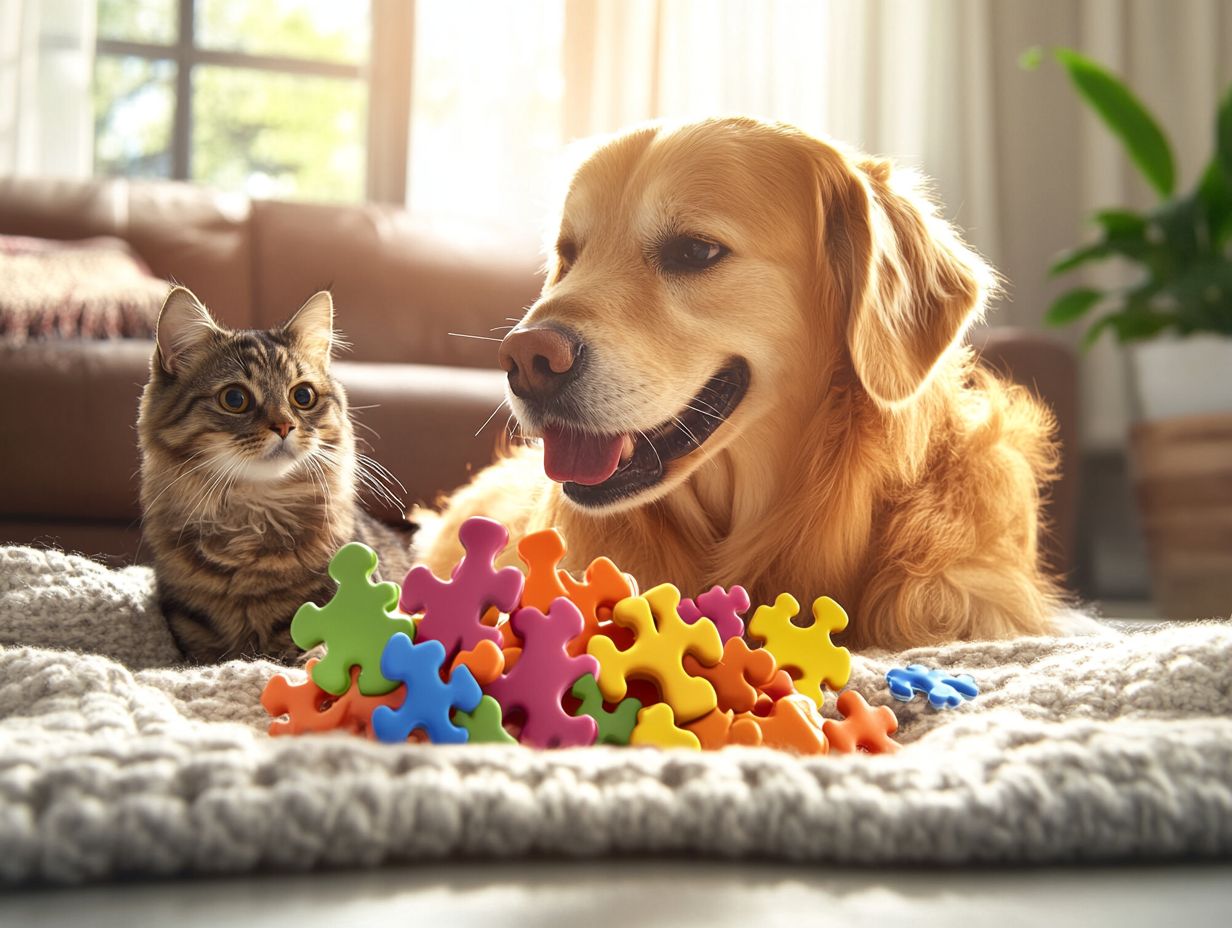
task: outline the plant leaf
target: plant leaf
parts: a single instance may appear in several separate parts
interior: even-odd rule
[[[1038,69],[1043,60],[1044,52],[1039,45],[1026,48],[1019,56],[1018,61],[1018,65],[1022,70],[1029,71],[1034,71]]]
[[[1103,332],[1114,324],[1115,316],[1105,316],[1099,320],[1084,333],[1081,344],[1084,350],[1089,350]]]
[[[1170,263],[1178,267],[1182,267],[1193,261],[1200,251],[1199,233],[1200,213],[1197,195],[1190,195],[1174,199],[1161,205],[1151,213],[1151,224],[1157,227],[1163,238],[1164,248],[1159,250],[1173,259]]]
[[[1111,257],[1114,253],[1105,242],[1098,242],[1093,244],[1065,251],[1060,254],[1049,268],[1049,274],[1055,276],[1060,275],[1089,262],[1101,260]]]
[[[1053,326],[1059,326],[1067,324],[1081,317],[1091,310],[1104,296],[1104,292],[1093,288],[1078,288],[1065,293],[1052,304],[1045,317],[1046,324]]]
[[[1175,171],[1172,153],[1167,140],[1155,119],[1135,95],[1116,77],[1092,60],[1070,49],[1054,49],[1055,58],[1064,66],[1077,90],[1124,145],[1131,159],[1154,189],[1163,197],[1169,196],[1174,189]]]
[[[1125,209],[1107,209],[1096,212],[1093,217],[1095,222],[1102,227],[1104,231],[1109,237],[1124,238],[1141,238],[1145,233],[1147,225],[1147,218],[1136,212]]]
[[[1221,252],[1223,243],[1232,235],[1232,177],[1223,170],[1218,160],[1212,160],[1203,173],[1196,193],[1206,220],[1208,238],[1212,252]]]
[[[1225,178],[1232,184],[1232,86],[1229,86],[1219,107],[1216,124],[1216,159],[1222,168]]]

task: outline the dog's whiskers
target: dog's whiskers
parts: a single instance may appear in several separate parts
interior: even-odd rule
[[[458,337],[479,340],[483,340],[495,342],[501,342],[503,339],[490,336],[470,334],[465,333],[449,332],[448,335],[454,337]]]
[[[503,398],[502,399],[477,430],[474,434],[474,437],[478,437],[481,432],[489,425],[500,410],[505,405],[507,400]]]

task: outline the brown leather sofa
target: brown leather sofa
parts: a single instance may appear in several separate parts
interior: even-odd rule
[[[408,502],[432,500],[490,460],[505,417],[499,414],[479,431],[502,397],[503,379],[495,364],[495,343],[449,336],[450,331],[485,336],[533,302],[540,285],[537,256],[477,231],[445,241],[416,225],[405,212],[383,206],[343,206],[248,200],[183,184],[116,180],[82,182],[0,179],[0,233],[68,240],[108,234],[126,240],[157,275],[189,285],[223,322],[233,327],[267,327],[282,321],[318,288],[333,290],[338,326],[354,348],[337,366],[376,457],[404,483]],[[50,340],[0,348],[0,543],[45,543],[125,561],[136,554],[140,537],[135,416],[153,343],[133,339],[109,341]],[[1051,561],[1067,573],[1072,568],[1077,487],[1075,367],[1070,353],[1049,338],[996,327],[978,332],[975,339],[988,363],[1037,390],[1057,411],[1066,448],[1065,475],[1051,502]],[[394,520],[401,514],[386,509],[379,514]]]

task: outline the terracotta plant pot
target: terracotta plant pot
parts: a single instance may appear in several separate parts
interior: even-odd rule
[[[1131,465],[1150,558],[1154,601],[1163,616],[1173,619],[1227,617],[1232,611],[1232,412],[1140,422],[1131,433]]]

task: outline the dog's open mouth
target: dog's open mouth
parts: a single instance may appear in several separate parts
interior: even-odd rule
[[[547,475],[562,484],[565,495],[580,506],[597,507],[608,505],[652,487],[663,479],[670,462],[699,449],[730,416],[742,400],[749,384],[749,367],[743,358],[734,358],[725,364],[675,416],[651,430],[632,434],[594,434],[554,425],[543,428],[544,464]]]

